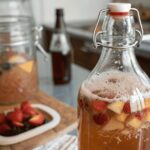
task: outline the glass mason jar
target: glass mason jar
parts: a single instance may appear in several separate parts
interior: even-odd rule
[[[33,23],[31,18],[27,17],[16,17],[4,16],[0,16],[0,104],[5,104],[18,103],[24,100],[31,99],[33,95],[34,95],[38,88],[37,71],[36,54],[35,52],[36,48],[35,44],[36,42],[33,27]]]
[[[78,142],[79,150],[149,150],[150,144],[150,80],[148,77],[140,67],[136,59],[134,52],[134,46],[139,45],[143,34],[143,31],[138,11],[130,6],[132,4],[124,3],[110,3],[107,10],[101,10],[94,33],[93,39],[96,47],[101,46],[103,47],[100,59],[94,69],[88,77],[81,85],[78,97],[78,116],[79,120],[78,131]],[[96,33],[101,14],[107,12],[102,26],[102,31]],[[139,24],[139,29],[137,29],[134,20],[135,14]]]
[[[29,0],[0,0],[0,16],[25,16],[32,17],[33,15],[33,14],[31,6],[31,1]]]

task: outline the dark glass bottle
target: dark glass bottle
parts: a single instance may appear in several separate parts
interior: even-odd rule
[[[56,20],[54,32],[52,36],[52,38],[50,46],[50,50],[52,58],[52,70],[53,80],[54,84],[63,84],[68,83],[71,79],[71,57],[72,59],[71,45],[69,41],[68,37],[66,33],[65,24],[63,16],[63,9],[56,9]]]

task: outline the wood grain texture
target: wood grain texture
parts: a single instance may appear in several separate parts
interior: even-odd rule
[[[61,117],[61,121],[59,125],[53,129],[48,131],[33,138],[27,140],[20,143],[9,146],[0,146],[0,150],[31,150],[36,147],[46,143],[51,140],[63,134],[71,131],[76,128],[77,124],[77,119],[76,110],[68,105],[66,104],[65,104],[59,100],[55,99],[54,97],[48,96],[44,93],[40,91],[35,95],[35,96],[33,100],[31,101],[34,103],[40,103],[44,104],[53,108],[60,113]],[[8,109],[8,107],[0,107],[0,110],[3,111],[5,110],[3,109]]]

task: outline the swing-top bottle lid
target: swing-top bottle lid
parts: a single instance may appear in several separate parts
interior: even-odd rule
[[[109,2],[108,7],[111,13],[112,12],[129,12],[131,8],[131,4],[129,3],[110,3]]]

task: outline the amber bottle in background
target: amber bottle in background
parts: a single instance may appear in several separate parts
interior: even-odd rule
[[[64,84],[70,82],[71,78],[71,60],[72,56],[71,45],[68,38],[65,27],[65,24],[63,16],[63,9],[56,9],[56,20],[54,32],[52,36],[51,42],[50,45],[50,50],[52,61],[52,72],[53,80],[54,84]]]

